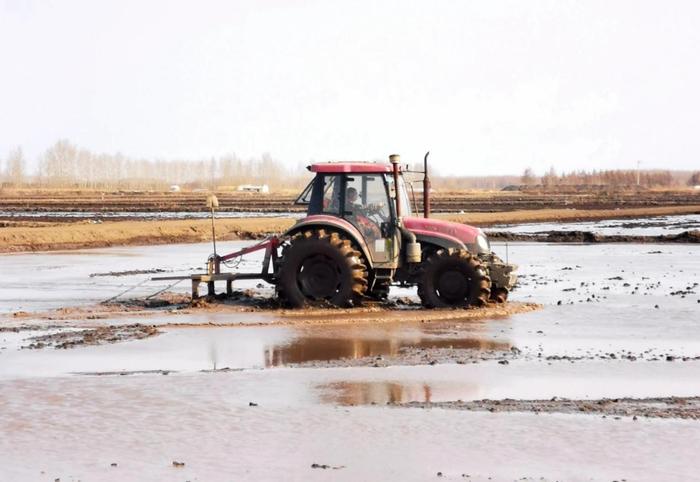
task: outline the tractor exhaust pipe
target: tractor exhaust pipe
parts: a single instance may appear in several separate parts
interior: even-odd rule
[[[423,192],[424,218],[429,218],[431,209],[430,202],[430,190],[431,186],[429,177],[428,166],[428,157],[431,152],[427,151],[424,157],[424,169]]]
[[[389,156],[390,163],[392,164],[393,172],[394,188],[395,198],[396,212],[397,220],[400,220],[401,216],[401,197],[399,194],[399,172],[400,156],[397,154],[393,154]]]

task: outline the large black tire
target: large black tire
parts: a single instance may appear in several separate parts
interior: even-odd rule
[[[482,306],[489,301],[491,281],[477,258],[472,256],[468,251],[450,248],[439,250],[425,261],[418,285],[418,294],[423,305],[428,308]]]
[[[277,294],[284,304],[294,307],[302,307],[306,305],[330,305],[345,307],[358,303],[367,289],[367,269],[362,259],[361,253],[353,247],[351,242],[336,232],[330,232],[323,229],[311,229],[295,234],[288,245],[283,248],[277,285]]]

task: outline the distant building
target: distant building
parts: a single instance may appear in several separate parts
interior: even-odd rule
[[[237,191],[242,192],[268,193],[269,193],[269,186],[265,184],[263,185],[254,185],[246,184],[244,185],[240,185],[237,187]]]

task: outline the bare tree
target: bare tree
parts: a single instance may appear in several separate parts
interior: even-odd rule
[[[549,170],[541,179],[542,185],[550,187],[551,186],[555,186],[559,184],[559,178],[553,165]]]
[[[15,187],[20,187],[24,184],[26,175],[26,165],[24,155],[21,147],[17,147],[10,152],[7,161],[7,178]]]
[[[75,181],[77,156],[78,152],[77,148],[67,140],[64,139],[57,142],[45,152],[41,161],[41,172],[51,185],[60,186],[64,186]]]
[[[535,176],[533,170],[529,167],[524,170],[524,171],[521,177],[521,183],[525,185],[531,185],[535,184]]]
[[[687,183],[690,186],[695,186],[700,185],[700,171],[697,171],[692,174]]]

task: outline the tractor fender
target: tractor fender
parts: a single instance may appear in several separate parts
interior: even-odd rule
[[[430,244],[438,247],[447,249],[451,248],[462,249],[469,249],[462,241],[455,237],[447,234],[437,233],[435,231],[411,229],[411,231],[415,234],[417,241],[422,244]]]
[[[284,233],[283,236],[291,236],[304,229],[310,228],[329,229],[345,234],[360,250],[368,263],[367,267],[371,269],[373,265],[368,247],[362,235],[356,227],[345,219],[327,215],[311,215],[302,219]]]

